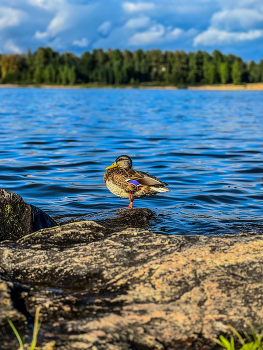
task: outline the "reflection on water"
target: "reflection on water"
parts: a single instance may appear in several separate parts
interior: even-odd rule
[[[1,187],[17,192],[27,201],[42,208],[52,216],[65,221],[72,217],[96,218],[127,205],[127,200],[122,200],[112,195],[104,186],[103,179],[105,167],[111,164],[119,154],[127,154],[132,157],[135,168],[151,173],[170,185],[172,192],[134,201],[134,206],[149,208],[157,214],[150,227],[159,232],[179,234],[203,234],[227,232],[239,232],[245,230],[262,231],[263,183],[263,92],[229,91],[169,91],[109,89],[91,89],[69,90],[17,88],[13,89],[0,89],[0,175]]]

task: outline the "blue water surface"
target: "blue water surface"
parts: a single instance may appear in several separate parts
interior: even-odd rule
[[[263,232],[263,91],[212,91],[117,89],[73,89],[1,88],[0,93],[0,187],[16,192],[28,202],[38,206],[57,219],[64,220],[89,214],[104,213],[127,206],[128,202],[112,195],[104,185],[103,178],[105,167],[109,165],[121,154],[132,156],[134,168],[149,172],[169,184],[172,192],[134,201],[134,207],[147,207],[156,213],[158,220],[153,222],[151,228],[157,232],[180,234],[207,234],[236,233],[246,231]]]

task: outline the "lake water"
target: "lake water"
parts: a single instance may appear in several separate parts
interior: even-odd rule
[[[117,155],[128,154],[133,160],[134,168],[148,172],[168,183],[172,192],[134,201],[134,207],[146,207],[154,211],[157,217],[150,228],[157,232],[180,234],[215,234],[248,231],[263,232],[263,92],[241,91],[180,91],[107,89],[59,89],[1,88],[0,96],[0,187],[16,192],[28,202],[40,207],[53,217],[62,221],[85,216],[95,219],[97,215],[111,215],[112,211],[127,206],[128,202],[111,194],[104,185],[103,178],[105,167],[113,163]]]

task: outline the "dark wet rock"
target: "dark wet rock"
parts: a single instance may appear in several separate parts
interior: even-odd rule
[[[36,207],[29,204],[25,203],[21,196],[15,193],[2,189],[0,189],[0,241],[7,240],[15,240],[19,238],[29,234],[41,228],[46,228],[51,227],[56,225],[55,221],[40,209]]]
[[[90,213],[84,216],[78,215],[77,217],[65,218],[60,218],[58,222],[62,225],[74,222],[85,221],[94,221],[108,229],[111,232],[116,232],[122,230],[126,228],[147,228],[151,226],[153,222],[157,220],[157,216],[155,212],[147,208],[136,208],[131,210],[125,209],[121,209],[106,211],[99,211],[95,213]]]
[[[151,210],[146,208],[137,208],[132,210],[122,209],[115,211],[111,217],[95,220],[100,224],[112,230],[117,231],[124,228],[145,228],[151,224],[151,221],[155,219],[156,217],[155,213]]]
[[[27,312],[34,314],[36,307],[40,305],[43,320],[39,338],[41,344],[61,350],[74,349],[120,350],[133,349],[177,349],[181,347],[213,348],[213,339],[227,330],[226,324],[234,325],[240,332],[244,330],[244,316],[256,326],[262,325],[263,289],[263,236],[251,234],[232,235],[219,237],[213,236],[166,236],[152,233],[146,230],[129,228],[119,232],[111,233],[96,223],[88,222],[79,222],[53,228],[44,229],[24,237],[15,242],[4,242],[0,244],[0,263],[9,277],[14,279],[24,288],[23,284],[32,286],[30,290],[22,293]]]
[[[31,221],[31,209],[30,205],[24,202],[21,196],[15,193],[10,192],[0,188],[0,240],[11,239],[16,239],[28,234],[32,232]]]

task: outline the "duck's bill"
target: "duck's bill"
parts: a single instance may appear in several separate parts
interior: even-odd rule
[[[105,168],[108,169],[109,169],[117,167],[117,165],[115,161],[113,164]]]

